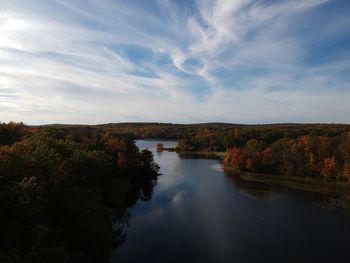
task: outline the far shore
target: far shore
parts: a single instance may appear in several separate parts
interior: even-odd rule
[[[217,159],[223,159],[225,155],[226,152],[224,151],[200,151],[182,150],[178,149],[180,148],[174,147],[162,147],[164,148],[157,150],[159,151],[163,151],[176,152],[181,155],[184,156],[194,156],[210,158]]]
[[[177,154],[178,153],[182,155],[192,155],[200,156],[209,157],[217,159],[223,159],[225,155],[225,152],[217,151],[189,151],[177,150]]]

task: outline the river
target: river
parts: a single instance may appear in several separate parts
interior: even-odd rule
[[[160,176],[154,190],[153,198],[148,201],[138,201],[134,207],[130,209],[130,225],[126,230],[126,242],[113,253],[112,262],[270,262],[350,262],[349,250],[350,240],[350,211],[336,208],[322,208],[318,205],[327,200],[327,196],[291,189],[287,187],[243,181],[232,174],[223,171],[219,160],[195,158],[182,158],[175,152],[156,152],[155,146],[158,141],[150,140],[138,140],[137,145],[141,148],[147,148],[153,151],[156,162],[160,165]],[[162,141],[165,147],[176,146],[176,141]]]

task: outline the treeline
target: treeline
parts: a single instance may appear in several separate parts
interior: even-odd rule
[[[215,123],[193,124],[187,124],[155,123],[110,123],[112,124],[90,125],[58,125],[60,124],[53,125],[49,125],[49,127],[57,127],[69,129],[74,130],[89,130],[87,129],[96,130],[102,132],[113,132],[117,134],[139,139],[180,139],[186,137],[191,137],[195,135],[198,131],[203,130],[217,133],[218,132],[223,132],[230,128],[237,127],[241,127],[242,125],[235,124]]]
[[[317,177],[343,181],[350,180],[350,155],[349,151],[350,145],[350,126],[339,124],[288,124],[246,125],[219,123],[195,124],[186,125],[151,123],[126,123],[122,124],[110,124],[97,127],[112,130],[120,134],[129,134],[138,138],[150,138],[179,139],[178,148],[182,151],[226,151],[224,163],[238,170],[251,172],[276,174],[288,176],[307,177]]]
[[[131,206],[140,198],[147,200],[151,198],[153,189],[157,179],[159,167],[154,162],[152,153],[147,150],[140,151],[131,139],[111,132],[100,132],[88,129],[71,130],[64,128],[29,128],[22,124],[10,123],[0,125],[1,144],[0,149],[0,262],[108,262],[111,250],[123,242],[124,237],[123,228],[128,219],[127,208]]]
[[[335,181],[350,181],[350,132],[345,132],[336,136],[330,137],[328,135],[320,136],[313,136],[307,135],[294,139],[285,138],[277,140],[267,147],[263,142],[251,138],[242,148],[234,147],[228,149],[224,159],[224,163],[238,170],[243,171],[263,173],[268,173],[286,176],[309,177],[313,178],[317,177]]]
[[[99,125],[95,128],[111,131],[121,134],[131,136],[138,139],[178,139],[182,137],[185,131],[185,125],[178,124],[162,123],[119,123],[115,124],[109,124]]]
[[[221,126],[206,126],[190,127],[191,132],[183,136],[179,142],[179,148],[186,150],[193,150],[197,151],[201,150],[208,151],[213,150],[222,151],[226,151],[226,149],[234,147],[240,148],[244,147],[249,140],[254,139],[258,141],[265,146],[268,146],[280,139],[296,139],[306,135],[313,136],[325,136],[332,137],[337,136],[347,131],[350,131],[350,125],[322,124],[269,124],[267,125],[235,125],[229,126],[225,125]]]
[[[179,139],[178,148],[182,151],[218,151],[227,152],[224,160],[225,164],[239,170],[262,173],[268,173],[292,176],[334,178],[338,180],[344,180],[349,177],[348,156],[348,135],[350,131],[350,125],[336,124],[278,124],[256,125],[246,125],[219,123],[189,124],[190,125],[153,123],[119,123],[84,127],[74,127],[78,129],[87,129],[113,132],[134,138],[146,138]]]
[[[178,147],[182,150],[189,151],[226,151],[224,162],[225,165],[230,166],[237,170],[260,173],[266,173],[278,175],[302,177],[316,177],[339,181],[346,181],[350,180],[350,125],[322,124],[280,124],[278,125],[259,125],[243,126],[215,131],[208,129],[198,129],[194,135],[185,137],[179,141]]]
[[[8,122],[10,123],[0,123],[0,146],[3,145],[13,144],[15,142],[20,140],[26,135],[30,134],[36,130],[35,128],[31,128],[26,126],[22,123]]]
[[[49,125],[48,127],[62,128],[86,133],[97,132],[103,133],[110,132],[136,139],[176,139],[180,140],[180,146],[196,150],[211,150],[215,148],[219,150],[225,150],[230,147],[241,147],[250,139],[257,139],[266,143],[270,144],[278,139],[285,138],[298,138],[304,135],[319,136],[327,135],[332,137],[350,129],[350,125],[334,124],[274,124],[248,125],[224,123],[181,124],[161,123],[109,123],[111,124],[91,125]]]
[[[90,125],[60,125],[62,124],[47,125],[47,127],[63,128],[71,130],[83,130],[88,131],[88,130],[100,132],[105,133],[110,132],[131,138],[138,139],[178,139],[182,137],[186,129],[185,125],[178,124],[162,123],[110,123],[112,124]]]

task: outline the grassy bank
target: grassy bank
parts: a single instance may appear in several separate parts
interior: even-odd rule
[[[183,156],[194,156],[210,158],[219,159],[223,159],[224,155],[225,157],[225,152],[213,151],[187,151],[177,150],[177,154],[178,153]]]
[[[285,186],[295,189],[319,193],[330,196],[330,202],[327,206],[344,208],[346,209],[350,209],[350,184],[346,182],[327,181],[322,178],[300,177],[296,177],[268,174],[255,173],[238,171],[228,166],[224,166],[224,170],[231,172],[235,175],[240,177],[244,180],[248,181],[252,181]],[[175,148],[163,148],[167,151],[176,151],[180,156],[187,157],[210,158],[223,160],[226,152],[214,151],[184,151],[174,147]]]
[[[224,169],[240,177],[245,180],[286,186],[294,189],[315,192],[320,193],[331,196],[331,201],[330,206],[341,207],[341,208],[350,209],[350,184],[345,182],[326,181],[321,178],[308,178],[292,177],[279,175],[265,174],[253,173],[238,171],[230,167],[225,166]]]

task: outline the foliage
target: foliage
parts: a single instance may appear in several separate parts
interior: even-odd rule
[[[216,151],[226,151],[224,163],[239,170],[263,173],[272,173],[290,176],[309,177],[321,177],[327,179],[350,180],[350,147],[349,142],[350,126],[342,124],[278,124],[256,125],[246,125],[219,123],[189,124],[190,125],[163,123],[120,123],[91,126],[73,126],[65,127],[74,130],[80,130],[101,131],[121,135],[125,135],[131,138],[149,138],[180,139],[177,148],[181,151],[201,151],[205,152]]]
[[[89,132],[75,132],[62,128],[43,128],[37,129],[26,136],[13,136],[13,134],[23,134],[7,127],[12,135],[6,139],[6,145],[0,147],[0,262],[107,262],[112,249],[120,244],[124,237],[122,230],[127,218],[126,208],[135,203],[138,198],[149,199],[158,174],[158,166],[154,163],[152,153],[138,150],[132,140],[105,133]],[[117,151],[118,159],[114,156]]]
[[[24,136],[32,132],[32,129],[26,126],[22,123],[18,123],[10,122],[8,124],[4,123],[0,123],[0,146],[3,145],[11,144],[22,139]]]
[[[224,159],[224,163],[238,170],[253,172],[259,172],[263,173],[267,172],[277,174],[288,176],[309,177],[319,177],[328,180],[334,180],[345,181],[350,179],[349,174],[350,138],[350,132],[345,132],[333,137],[326,136],[315,136],[307,135],[294,139],[289,139],[285,138],[277,140],[265,148],[256,146],[252,147],[248,141],[246,146],[239,148],[229,148]]]

